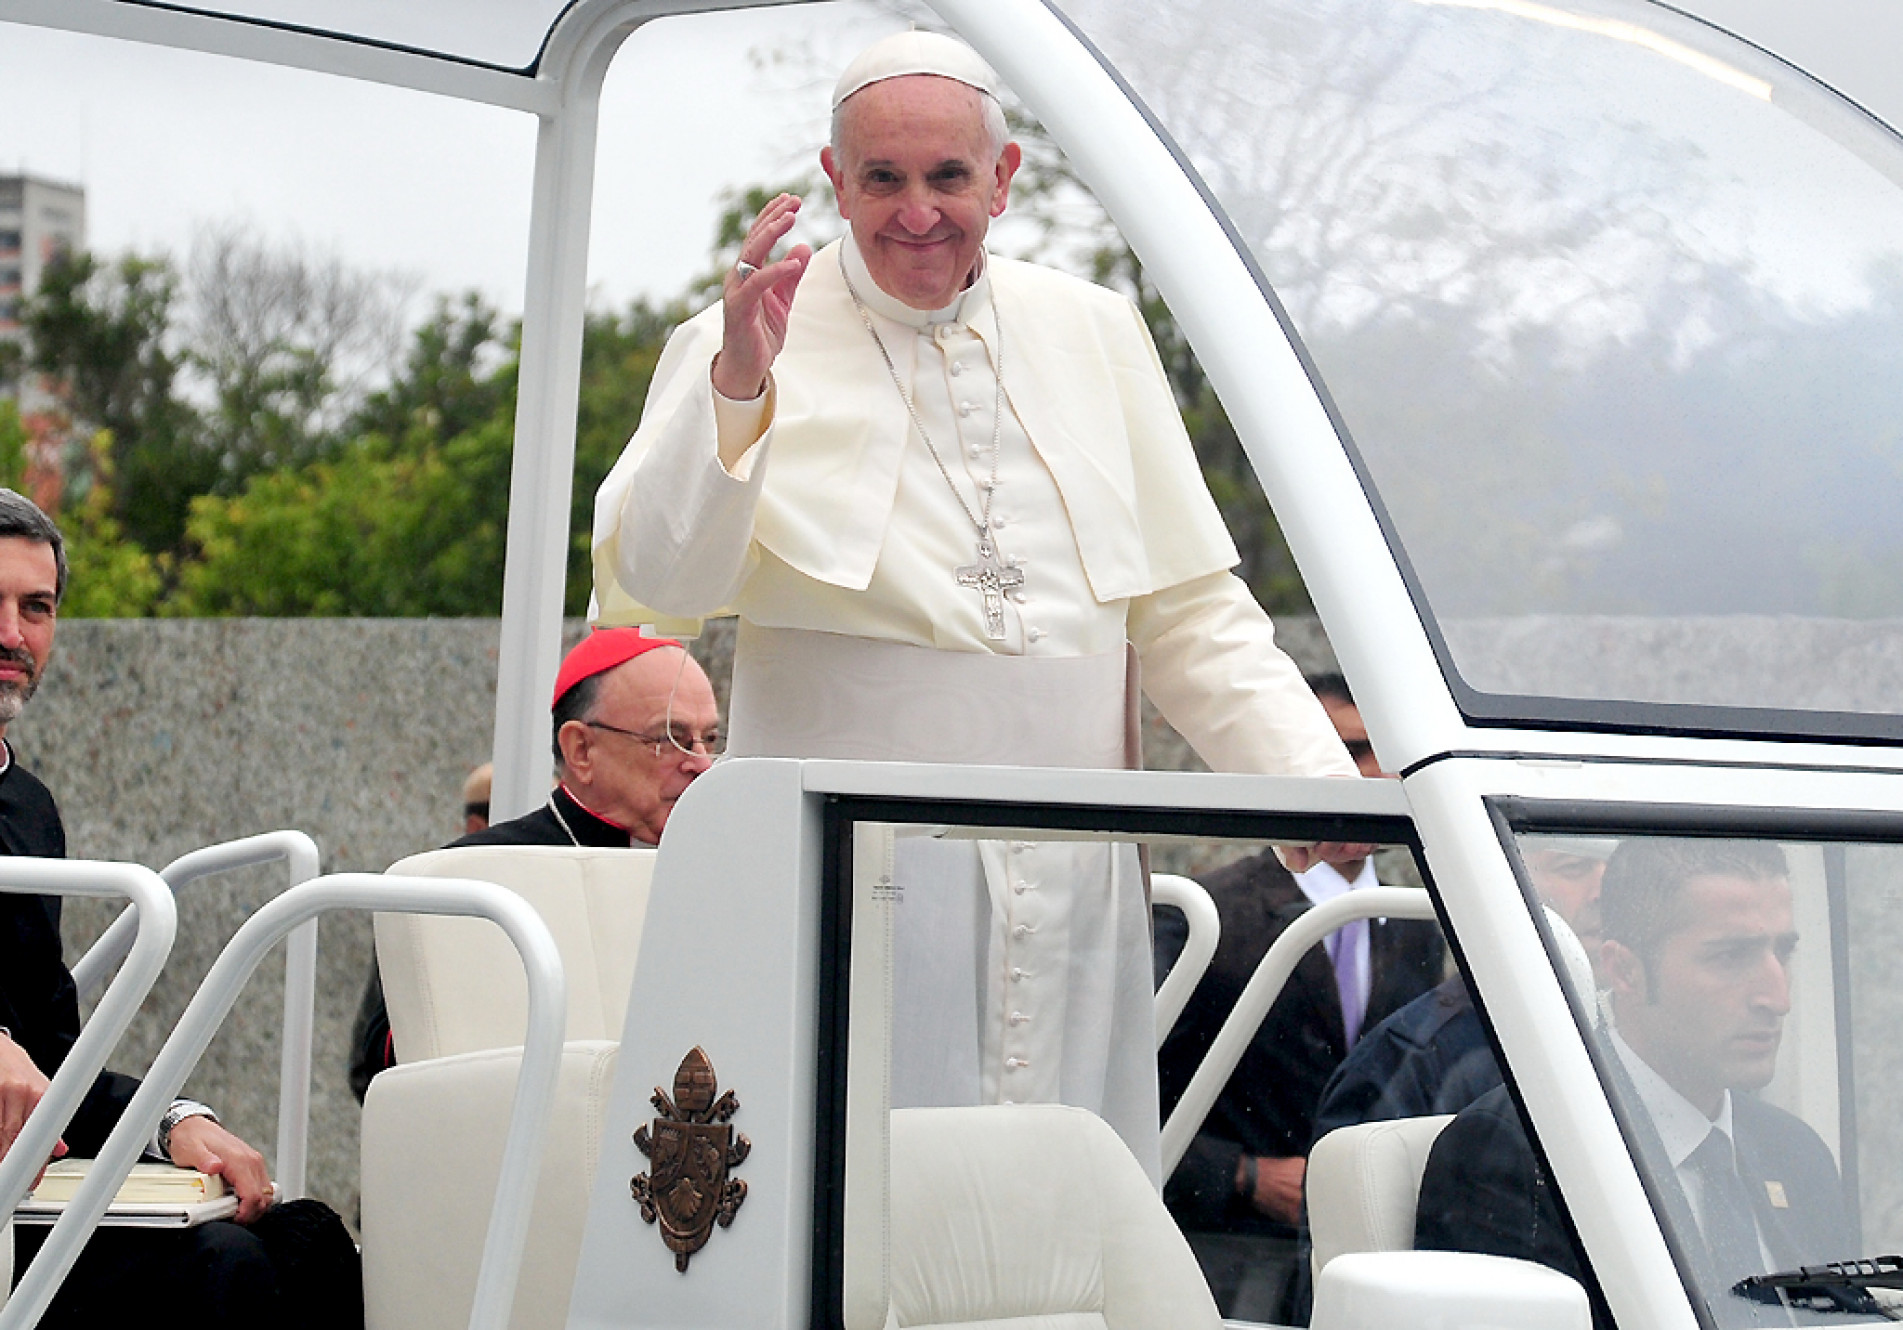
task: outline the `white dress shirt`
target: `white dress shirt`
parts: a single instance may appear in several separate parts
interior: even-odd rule
[[[1675,1175],[1702,1232],[1708,1223],[1704,1180],[1689,1160],[1716,1126],[1736,1148],[1730,1090],[1724,1090],[1716,1118],[1709,1117],[1665,1081],[1612,1027],[1608,1027],[1610,1041],[1656,1130]],[[1774,1268],[1773,1258],[1758,1227],[1760,1253],[1767,1270]]]

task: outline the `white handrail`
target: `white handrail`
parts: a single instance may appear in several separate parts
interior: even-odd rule
[[[212,966],[82,1184],[0,1314],[0,1330],[31,1326],[43,1314],[106,1206],[261,960],[279,940],[326,911],[341,909],[479,916],[500,924],[521,955],[527,977],[528,1019],[521,1066],[469,1323],[471,1330],[504,1330],[510,1316],[559,1071],[566,1012],[565,980],[557,947],[545,923],[523,899],[498,885],[465,879],[429,879],[352,872],[322,877],[295,887],[265,904],[240,927]]]
[[[176,911],[171,891],[158,876],[142,866],[123,863],[0,856],[0,892],[129,898],[136,924],[127,959],[51,1080],[49,1088],[0,1163],[0,1217],[10,1216],[55,1148],[56,1143],[161,972],[176,937]]]
[[[1191,878],[1170,874],[1151,874],[1151,902],[1181,909],[1189,925],[1185,946],[1155,994],[1156,1045],[1160,1049],[1182,1013],[1213,958],[1221,937],[1221,917],[1207,890]]]
[[[287,941],[282,1034],[276,1178],[280,1200],[304,1196],[307,1184],[311,1070],[313,1052],[317,941],[316,919],[294,931]],[[215,874],[282,860],[287,864],[289,887],[315,878],[321,870],[319,850],[312,838],[300,831],[280,830],[237,839],[188,852],[159,871],[174,893],[188,883]],[[133,918],[130,909],[117,917],[73,968],[74,983],[82,1002],[102,984],[130,948]]]
[[[1165,1124],[1161,1140],[1163,1177],[1172,1175],[1298,962],[1309,950],[1338,928],[1356,920],[1368,918],[1432,919],[1436,917],[1428,892],[1419,888],[1371,887],[1355,890],[1307,910],[1288,925],[1266,952]]]

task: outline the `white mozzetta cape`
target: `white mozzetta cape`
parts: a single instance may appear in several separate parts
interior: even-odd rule
[[[1142,658],[1144,691],[1214,769],[1314,775],[1355,775],[1340,741],[1245,587],[1226,571],[1238,557],[1208,493],[1158,359],[1136,309],[1121,296],[1050,270],[994,258],[962,304],[961,361],[994,329],[987,301],[995,301],[1005,331],[1006,455],[1041,472],[1050,503],[1025,511],[1027,473],[1004,488],[1000,509],[1034,519],[1000,531],[1005,555],[1029,554],[1030,604],[1008,606],[1013,642],[984,643],[972,593],[955,585],[950,568],[971,557],[970,533],[921,446],[881,356],[853,307],[836,245],[815,256],[800,285],[768,395],[766,431],[730,472],[720,465],[709,367],[722,335],[718,306],[679,328],[663,353],[639,430],[598,494],[593,545],[599,622],[655,624],[667,633],[695,633],[699,617],[735,610],[752,623],[961,651],[1087,655],[1120,650],[1127,636]],[[913,388],[950,465],[963,466],[947,383],[973,385],[974,422],[987,416],[995,383],[981,347],[959,379],[918,372]],[[943,558],[920,564],[917,547],[888,537],[904,474],[912,512],[938,522]],[[905,375],[920,337],[861,270],[861,287]],[[912,562],[880,566],[902,547]],[[982,450],[988,426],[967,437]],[[1022,628],[1025,613],[1045,628]]]
[[[1238,556],[1211,500],[1152,344],[1134,306],[1114,293],[1048,269],[993,257],[987,275],[1009,342],[1008,401],[1062,495],[1092,591],[1100,603],[1132,598],[1234,566]],[[770,455],[753,516],[752,541],[800,574],[844,590],[864,590],[872,580],[892,509],[910,429],[907,412],[852,305],[834,247],[827,247],[809,265],[794,302],[784,351],[775,366],[772,422],[763,441]],[[721,338],[721,314],[716,305],[676,331],[659,365],[640,429],[599,493],[594,548],[599,619],[604,625],[712,617],[727,606],[681,594],[713,583],[709,568],[655,567],[650,539],[625,545],[621,522],[633,471],[664,432],[698,437],[711,457],[715,430],[708,370]],[[712,555],[684,530],[672,541],[683,563]],[[734,594],[745,566],[719,591]],[[683,519],[693,502],[680,494]]]

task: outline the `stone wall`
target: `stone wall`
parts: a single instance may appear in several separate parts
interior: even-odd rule
[[[61,804],[73,856],[139,862],[156,868],[199,846],[279,828],[301,829],[316,838],[326,871],[380,871],[401,857],[445,843],[460,832],[460,784],[469,769],[487,757],[492,735],[499,624],[488,620],[285,620],[93,621],[65,621],[43,688],[9,732],[22,763],[46,780]],[[369,918],[337,914],[321,923],[310,1188],[351,1217],[357,1196],[358,1109],[345,1081],[348,1037],[372,954]],[[179,938],[171,962],[111,1065],[135,1073],[147,1067],[218,951],[248,914],[282,887],[282,873],[259,868],[202,881],[181,893]],[[275,1131],[282,965],[267,961],[186,1089],[218,1107],[232,1128],[271,1154]],[[73,901],[66,914],[68,960],[77,958],[114,913],[103,902]],[[1283,644],[1304,668],[1333,668],[1326,644],[1313,620],[1282,624]],[[1178,737],[1151,712],[1144,738],[1150,766],[1181,769],[1195,764]],[[725,703],[731,625],[715,623],[696,645]]]

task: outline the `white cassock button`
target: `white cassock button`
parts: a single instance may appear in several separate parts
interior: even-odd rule
[[[1030,1066],[1029,1060],[1016,1057],[1010,1057],[1004,1060],[1006,1068],[1011,1069],[1020,1069]]]
[[[1013,982],[1021,982],[1029,976],[1027,971],[1019,967],[1013,967],[1010,973],[1010,977]]]
[[[1013,1011],[1008,1018],[1008,1023],[1014,1026],[1022,1025],[1030,1021],[1032,1017],[1021,1011]]]
[[[1037,930],[1031,925],[1021,923],[1013,927],[1012,931],[1014,936],[1019,937],[1026,937]]]
[[[1029,599],[1028,594],[1021,590],[1011,592],[1011,599],[1016,603],[1021,605],[1029,603]]]
[[[1032,627],[1027,630],[1026,635],[1029,640],[1033,642],[1040,641],[1045,634],[1041,628]]]
[[[951,364],[949,371],[952,376],[960,376],[963,372],[963,367],[961,363],[955,362]]]
[[[969,446],[968,453],[973,459],[980,458],[984,455],[984,446],[980,444],[974,444]]]
[[[992,517],[991,525],[995,529],[1002,529],[1006,527],[1007,523],[1007,519],[1001,515]]]
[[[968,417],[973,413],[974,407],[971,403],[960,403],[958,407],[958,414],[962,417]]]

